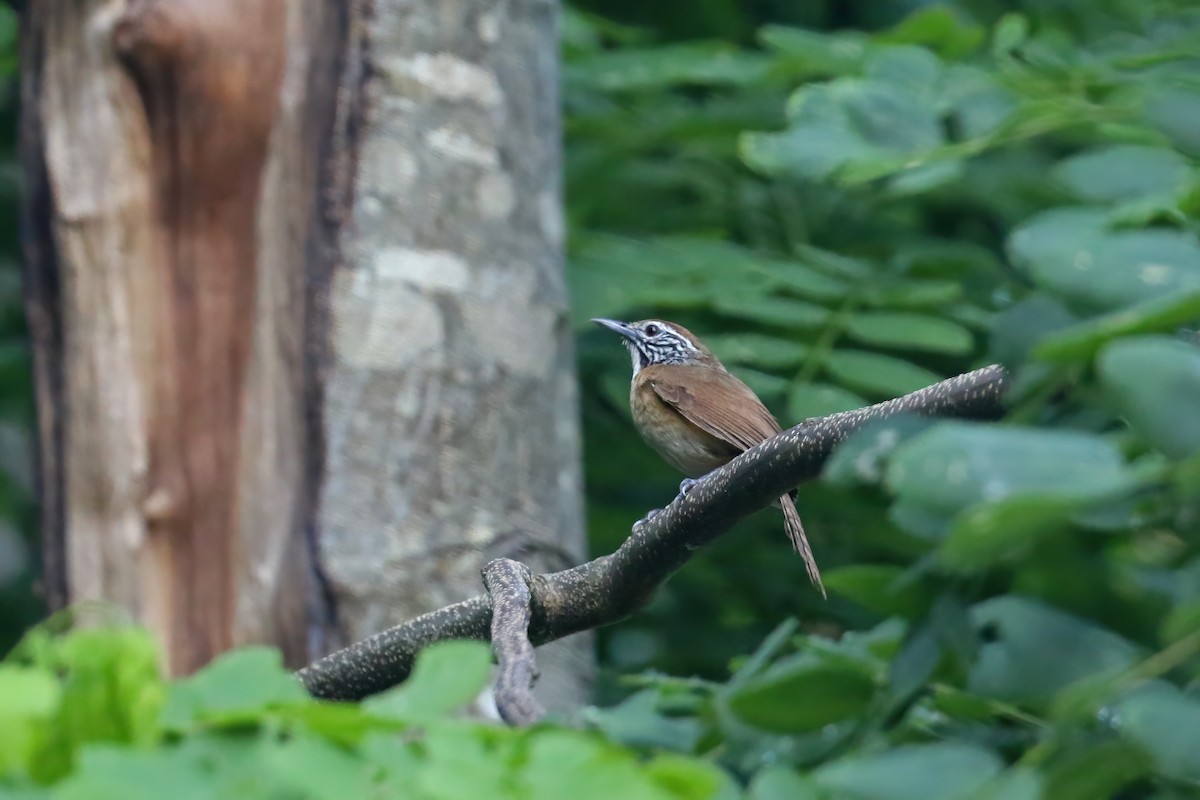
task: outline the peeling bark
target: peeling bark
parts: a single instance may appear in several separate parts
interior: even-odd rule
[[[278,642],[295,664],[311,655],[309,622],[321,602],[303,529],[317,477],[306,455],[311,442],[304,348],[308,271],[323,268],[310,249],[309,229],[317,218],[320,139],[328,134],[335,87],[313,92],[314,66],[336,73],[338,16],[323,3],[279,0],[131,0],[125,3],[46,0],[28,8],[23,35],[24,154],[29,194],[25,217],[27,303],[37,363],[43,525],[49,598],[55,607],[87,598],[114,602],[131,610],[165,641],[172,671],[188,673],[233,644],[252,641]]]

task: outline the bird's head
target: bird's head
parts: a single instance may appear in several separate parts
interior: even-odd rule
[[[692,364],[716,367],[720,368],[720,364],[705,345],[693,334],[681,325],[665,321],[652,319],[628,323],[609,319],[598,318],[591,320],[618,333],[624,338],[624,343],[631,355],[634,375],[647,366],[667,364],[679,365]]]

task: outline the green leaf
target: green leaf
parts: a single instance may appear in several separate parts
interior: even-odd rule
[[[982,502],[994,502],[1015,496],[1038,497],[1082,503],[1107,499],[1135,485],[1119,451],[1110,443],[1093,435],[1060,430],[1048,430],[945,421],[902,445],[890,460],[886,481],[889,488],[903,499],[943,513],[956,513]]]
[[[795,423],[807,419],[865,407],[869,403],[864,399],[839,387],[822,383],[798,382],[793,384],[788,396],[788,416]]]
[[[1032,350],[1053,333],[1068,328],[1076,322],[1076,318],[1060,302],[1043,292],[1034,292],[1019,302],[1007,308],[994,319],[991,332],[991,345],[989,357],[997,363],[1015,367],[1025,361]]]
[[[1200,247],[1192,233],[1159,229],[1127,231],[1111,231],[1106,228],[1106,217],[1103,212],[1090,209],[1061,208],[1039,214],[1015,230],[1009,238],[1008,249],[1014,261],[1027,270],[1037,284],[1069,300],[1096,310],[1118,309],[1141,301],[1200,289]]]
[[[861,564],[837,568],[824,573],[824,583],[831,593],[843,596],[882,616],[898,616],[910,619],[916,618],[926,610],[932,601],[932,594],[928,586],[905,568],[882,564]]]
[[[265,711],[278,704],[296,702],[307,697],[305,690],[292,673],[283,668],[281,655],[277,649],[262,647],[247,647],[220,655],[202,670],[189,678],[171,685],[163,715],[163,724],[169,728],[184,729],[198,721],[237,724],[258,721]]]
[[[82,753],[79,766],[71,776],[56,787],[55,798],[63,800],[160,800],[167,797],[177,800],[205,800],[218,795],[218,786],[210,771],[197,762],[186,749],[158,753],[124,750],[109,745],[90,748]]]
[[[910,93],[913,97],[937,105],[943,71],[941,61],[936,55],[926,48],[904,44],[898,44],[873,49],[866,65],[865,76],[869,82],[876,82],[881,86]]]
[[[1145,756],[1126,743],[1110,739],[1071,750],[1055,759],[1046,771],[1046,785],[1043,797],[1047,800],[1093,800],[1120,796],[1121,790],[1147,773],[1149,765]]]
[[[953,119],[962,137],[980,139],[1003,132],[1003,127],[1015,118],[1020,107],[1019,99],[1007,86],[1003,85],[994,71],[972,65],[959,63],[951,66],[944,73],[943,100],[953,108]]]
[[[1133,665],[1141,654],[1138,648],[1116,634],[1034,600],[1012,596],[1003,596],[979,603],[971,609],[971,619],[983,639],[977,659],[970,672],[967,688],[974,693],[1012,702],[1044,703],[1073,682],[1118,674]]]
[[[1200,415],[1197,411],[1200,394],[1200,348],[1182,341],[1160,337],[1139,337],[1113,342],[1101,354],[1096,365],[1101,381],[1133,428],[1165,453],[1176,458],[1185,458],[1200,451]]]
[[[703,733],[700,721],[689,717],[674,718],[662,715],[658,707],[659,692],[653,690],[644,690],[634,694],[617,705],[607,708],[589,708],[584,711],[588,722],[604,732],[610,739],[636,747],[671,749],[677,752],[693,752]]]
[[[985,39],[985,30],[980,26],[972,23],[955,9],[940,5],[930,5],[912,12],[896,26],[877,37],[881,42],[917,44],[933,47],[944,57],[951,59],[961,58],[979,47]]]
[[[296,703],[280,705],[273,710],[282,718],[298,722],[323,737],[344,746],[353,746],[358,744],[372,732],[381,730],[395,731],[404,727],[390,720],[385,720],[367,713],[357,704],[349,703],[317,702],[307,699]]]
[[[862,69],[868,53],[868,37],[857,31],[829,32],[818,32],[776,25],[767,25],[758,30],[758,38],[767,47],[777,53],[788,56],[787,65],[794,74],[835,76],[856,73]]]
[[[846,297],[851,291],[851,287],[844,281],[807,266],[788,261],[774,261],[760,260],[753,266],[768,277],[772,285],[806,298],[822,301],[835,301]]]
[[[371,713],[390,718],[420,720],[439,717],[464,706],[473,701],[483,689],[491,673],[491,653],[487,645],[480,642],[462,640],[436,643],[425,648],[419,654],[411,676],[400,686],[365,701],[364,708]]]
[[[962,283],[954,281],[931,279],[917,279],[906,276],[902,279],[889,284],[867,286],[862,300],[869,305],[903,309],[908,308],[941,308],[951,304],[960,299],[962,295]]]
[[[754,333],[715,334],[705,338],[705,342],[724,364],[746,364],[771,369],[793,367],[804,362],[809,353],[809,347],[805,343],[790,339]]]
[[[883,481],[886,461],[901,444],[938,423],[934,419],[908,414],[869,421],[837,446],[822,470],[822,480],[833,484],[850,487],[863,484],[876,485]]]
[[[723,268],[727,250],[720,243],[691,240],[665,239],[642,241],[613,236],[598,236],[590,238],[578,248],[568,271],[572,303],[572,316],[577,326],[591,328],[590,318],[597,316],[623,317],[638,309],[651,306],[664,309],[699,308],[708,305],[714,292],[710,285],[713,276],[721,274],[711,269],[714,264]],[[673,287],[670,293],[654,291],[659,280],[670,280]],[[739,250],[733,249],[734,256],[742,255]]]
[[[52,714],[60,702],[61,694],[59,685],[50,674],[41,670],[28,668],[0,663],[0,718],[9,722],[23,719],[44,718]],[[0,725],[1,732],[8,725]]]
[[[1162,621],[1160,632],[1160,640],[1168,644],[1172,644],[1186,637],[1200,632],[1200,599],[1183,602],[1172,609]]]
[[[599,52],[577,58],[563,68],[566,80],[585,82],[604,91],[626,91],[654,89],[678,85],[747,85],[763,82],[768,76],[772,60],[762,54],[736,50],[722,43],[689,42],[643,48],[630,47]]]
[[[1017,13],[1008,13],[1003,16],[995,29],[993,40],[993,53],[998,56],[1015,50],[1022,46],[1028,38],[1029,32],[1029,21],[1024,15]]]
[[[888,694],[887,713],[893,714],[909,705],[918,692],[925,687],[942,660],[942,648],[932,624],[925,622],[914,625],[899,651],[891,661],[888,672]]]
[[[739,154],[748,166],[769,175],[774,174],[814,180],[826,179],[844,165],[860,160],[866,160],[878,155],[878,150],[849,132],[844,125],[814,122],[794,127],[782,133],[744,133],[739,140]]]
[[[811,330],[819,328],[827,322],[831,312],[825,308],[803,301],[780,297],[747,296],[741,295],[715,297],[714,306],[717,311],[729,317],[748,320],[765,325],[771,325],[794,330]]]
[[[740,719],[759,729],[779,733],[798,733],[820,729],[824,726],[864,712],[875,695],[875,681],[868,673],[843,665],[831,665],[806,653],[780,662],[760,675],[745,681],[727,693],[727,705]]]
[[[1018,766],[1007,770],[988,783],[989,784],[971,800],[1040,800],[1051,795],[1045,794],[1044,781],[1038,772]]]
[[[348,797],[369,797],[375,788],[374,771],[364,768],[357,755],[335,744],[302,731],[296,731],[285,737],[260,736],[256,750],[240,764],[233,750],[239,746],[238,740],[222,739],[220,749],[215,754],[197,753],[197,760],[206,765],[216,762],[221,784],[216,792],[217,796],[235,796],[248,785],[258,781],[262,787],[259,796],[309,798],[313,800],[343,800]]]
[[[1200,752],[1195,745],[1200,739],[1200,700],[1184,693],[1169,684],[1158,682],[1136,691],[1116,705],[1116,723],[1122,735],[1142,747],[1164,776],[1200,784]]]
[[[592,738],[586,738],[570,731],[548,730],[533,737],[528,746],[524,785],[516,796],[533,800],[560,800],[567,797],[577,800],[609,800],[614,797],[630,800],[667,800],[672,796],[666,788],[653,782],[641,772],[632,755]]]
[[[1147,102],[1146,112],[1149,119],[1168,139],[1179,150],[1193,157],[1200,157],[1200,90],[1175,86],[1164,86],[1153,91]]]
[[[996,702],[947,686],[939,686],[932,700],[932,704],[935,709],[957,720],[970,721],[983,721],[990,720],[996,717]]]
[[[1123,202],[1149,195],[1173,193],[1183,186],[1193,171],[1183,157],[1171,150],[1137,145],[1111,145],[1087,151],[1059,163],[1054,172],[1056,179],[1082,200],[1103,203]]]
[[[645,766],[645,773],[650,780],[668,793],[670,797],[682,800],[716,800],[717,794],[722,788],[731,789],[736,792],[736,784],[718,768],[700,760],[687,759],[669,754],[662,754],[651,759]]]
[[[30,660],[62,677],[62,695],[55,718],[48,727],[45,745],[34,754],[30,762],[30,774],[39,781],[48,782],[58,779],[70,769],[79,750],[88,743],[102,741],[149,745],[158,741],[160,736],[159,720],[164,700],[164,684],[159,670],[160,650],[146,630],[128,626],[79,627],[61,636],[32,636],[30,642],[41,639],[27,654]]]
[[[955,323],[942,319],[914,313],[896,312],[859,312],[849,318],[846,328],[848,335],[860,343],[883,347],[914,350],[964,356],[973,349],[974,342],[971,333]]]
[[[1054,362],[1089,359],[1105,344],[1115,339],[1141,333],[1173,330],[1184,324],[1200,320],[1200,290],[1193,290],[1149,300],[1073,326],[1043,340],[1034,350],[1034,355],[1040,359]]]
[[[826,796],[812,780],[799,774],[793,770],[777,766],[769,766],[758,772],[754,777],[749,788],[748,800],[825,800]]]
[[[921,48],[895,45],[872,52],[866,64],[867,78],[844,78],[825,84],[802,86],[789,101],[790,128],[780,133],[745,133],[739,141],[739,151],[746,164],[765,173],[820,180],[852,166],[869,166],[868,172],[884,174],[894,168],[903,168],[910,156],[939,146],[943,140],[936,86],[941,67],[936,57]]]
[[[905,361],[875,353],[855,350],[841,349],[831,352],[825,363],[826,370],[849,389],[878,397],[897,397],[922,388],[942,380],[942,376]]]
[[[49,723],[58,709],[61,693],[59,685],[50,674],[40,670],[0,664],[0,779],[9,774],[25,772],[31,756],[43,744]]]
[[[845,280],[823,272],[819,263],[807,265],[722,241],[691,236],[663,236],[639,241],[615,236],[593,236],[579,247],[570,271],[573,293],[588,295],[574,298],[575,305],[583,310],[590,308],[638,307],[686,308],[712,304],[715,300],[736,297],[744,303],[770,299],[772,295],[788,293],[824,301],[839,300],[847,295],[851,289]],[[794,300],[792,308],[819,308]],[[659,287],[667,282],[673,287],[670,293],[660,292]],[[821,321],[827,313],[820,308]]]
[[[1030,546],[1042,538],[1067,526],[1070,516],[1084,504],[1076,498],[1039,495],[1029,496],[1018,495],[1002,500],[980,504],[966,510],[956,517],[949,533],[938,548],[938,561],[947,568],[958,571],[984,571],[1026,552]]]
[[[877,268],[868,261],[855,257],[805,244],[797,244],[794,248],[796,254],[808,264],[824,273],[858,284],[876,276]]]
[[[964,743],[943,742],[934,744],[904,745],[872,754],[851,756],[821,767],[814,774],[815,781],[821,786],[860,800],[955,800],[966,797],[979,790],[1001,771],[1002,761],[987,749]]]
[[[378,770],[381,780],[402,791],[393,791],[392,796],[416,796],[416,784],[420,778],[422,763],[427,757],[419,742],[409,741],[393,732],[375,732],[367,736],[357,747],[357,751],[363,759],[364,767]],[[381,791],[380,796],[388,796],[386,792]]]
[[[841,176],[845,183],[863,182],[874,180],[877,171],[880,177],[890,176],[886,185],[886,192],[888,197],[897,199],[926,193],[959,180],[965,174],[965,163],[959,159],[947,158],[914,165],[904,165],[883,160],[861,166],[861,174],[858,165],[848,167]]]
[[[415,781],[420,790],[418,796],[432,800],[455,800],[491,794],[508,783],[508,762],[514,757],[504,752],[495,740],[490,742],[474,731],[455,727],[435,725],[423,737],[424,751]],[[511,789],[501,796],[514,797],[521,796]]]

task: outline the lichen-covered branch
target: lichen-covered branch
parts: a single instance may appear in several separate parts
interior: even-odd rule
[[[939,383],[902,397],[862,409],[807,420],[771,438],[701,480],[686,496],[680,497],[632,534],[616,552],[566,570],[530,577],[532,617],[528,635],[533,644],[543,644],[576,632],[617,622],[644,606],[655,590],[700,548],[728,531],[738,520],[766,506],[799,483],[815,478],[835,447],[869,421],[904,414],[983,419],[998,419],[1003,413],[1003,396],[1008,384],[1007,372],[996,364]],[[370,637],[313,663],[297,674],[312,695],[332,699],[358,699],[388,688],[406,679],[417,653],[431,642],[462,638],[488,640],[492,634],[492,605],[488,596],[479,596],[424,615]]]
[[[507,558],[490,561],[482,571],[484,584],[491,601],[491,641],[498,665],[494,691],[495,703],[502,719],[513,726],[532,724],[544,716],[545,710],[534,696],[531,689],[537,674],[534,648],[529,638],[528,629],[532,614],[532,595],[528,583],[532,575],[527,566]]]

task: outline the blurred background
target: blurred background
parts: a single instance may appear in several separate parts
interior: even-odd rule
[[[633,435],[626,407],[629,363],[610,335],[587,328],[589,316],[666,317],[698,331],[785,423],[876,402],[996,360],[1021,370],[1027,402],[1016,417],[1027,426],[1098,434],[1132,456],[1153,445],[1116,420],[1131,385],[1097,391],[1089,346],[1023,369],[1030,347],[1052,331],[1199,283],[1195,240],[1197,121],[1196,64],[1197,16],[1188,3],[1096,2],[621,2],[598,0],[569,8],[563,33],[572,287],[575,319],[580,326],[590,541],[595,553],[617,546],[629,519],[671,497],[676,477]],[[938,596],[962,605],[1007,591],[1042,599],[1154,647],[1169,607],[1182,600],[1195,576],[1195,504],[1173,509],[1169,495],[1043,536],[1009,531],[1013,542],[989,541],[955,570],[937,557],[947,528],[927,513],[905,513],[940,500],[879,491],[876,480],[841,479],[802,487],[798,504],[832,592],[827,604],[807,588],[773,514],[762,513],[693,561],[643,614],[601,635],[601,660],[617,672],[652,668],[678,675],[722,676],[731,655],[749,651],[779,619],[794,613],[808,625],[858,629],[909,604],[915,614]],[[996,481],[1025,476],[1041,461],[1047,491],[1089,465],[1054,455],[1049,437],[1008,464],[993,459]],[[1140,284],[1136,265],[1170,248],[1168,275],[1157,285]],[[1054,388],[1078,379],[1086,385],[1065,403],[1046,404]],[[1155,414],[1187,416],[1197,398],[1176,406],[1160,395]],[[1055,254],[1077,248],[1097,258],[1093,272]],[[1171,394],[1157,380],[1135,390]],[[1033,525],[1032,514],[1009,521],[1012,528]],[[951,497],[937,515],[957,510]]]
[[[594,718],[617,739],[689,749],[723,712],[702,707],[706,681],[722,681],[786,619],[833,639],[804,674],[810,692],[853,692],[839,675],[874,669],[888,687],[871,723],[883,731],[919,700],[904,735],[940,734],[1019,752],[1038,738],[1060,690],[1102,668],[1167,679],[1178,702],[1200,703],[1200,355],[1194,330],[1200,311],[1200,58],[1200,6],[1181,0],[1062,0],[927,2],[920,0],[576,0],[563,8],[561,46],[570,288],[583,422],[588,545],[592,556],[613,551],[639,516],[672,500],[679,478],[637,437],[628,414],[629,358],[613,336],[588,324],[592,316],[671,319],[693,329],[764,401],[783,424],[868,405],[999,360],[1014,373],[1013,410],[1004,428],[896,420],[853,439],[796,501],[831,593],[826,603],[809,586],[775,512],[761,512],[692,560],[639,615],[598,633],[596,703],[618,708]],[[0,652],[39,616],[29,454],[33,420],[20,300],[15,182],[15,20],[0,14],[3,84],[0,140]],[[849,740],[835,736],[745,741],[726,731],[729,759],[824,758]],[[1122,751],[1089,750],[1093,719],[1065,730],[1060,788],[1106,757],[1131,768]],[[773,731],[771,686],[741,706],[748,718]],[[1047,797],[1109,797],[1105,784],[1079,787]],[[1157,730],[1200,734],[1199,717]],[[1168,781],[1158,798],[1192,796]]]
[[[16,13],[7,6],[0,8],[0,147],[0,205],[0,313],[0,439],[0,650],[7,652],[29,625],[45,613],[34,593],[37,567],[36,515],[32,458],[35,426],[30,353],[22,304],[19,228],[20,170],[17,154],[19,86],[17,73],[19,20]]]

